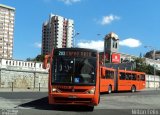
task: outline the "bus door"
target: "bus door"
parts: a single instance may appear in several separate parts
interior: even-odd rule
[[[144,89],[146,84],[145,78],[145,74],[140,74],[139,77],[139,89]]]
[[[130,73],[126,73],[126,90],[131,90],[131,88],[134,83],[132,80],[132,73],[128,72]]]
[[[111,90],[112,92],[114,89],[114,85],[115,87],[114,82],[115,74],[115,70],[109,69],[107,69],[105,73],[106,73],[106,87],[107,91]],[[109,93],[110,93],[110,92],[109,91]]]
[[[118,90],[121,91],[130,90],[131,88],[131,73],[126,73],[122,71],[123,72],[119,72],[119,76],[118,85]]]
[[[139,81],[138,76],[136,73],[132,73],[131,80],[132,80],[132,84],[130,85],[135,85],[137,90],[139,90],[139,83],[138,79]]]
[[[101,76],[101,87],[100,88],[101,92],[107,92],[109,88],[109,85],[110,87],[113,92],[114,88],[114,78],[115,72],[116,71],[105,68],[105,75],[103,76]],[[104,68],[103,67],[103,69],[104,69]]]
[[[101,70],[100,83],[100,92],[106,92],[106,82],[105,71],[106,71],[105,67],[102,67]]]

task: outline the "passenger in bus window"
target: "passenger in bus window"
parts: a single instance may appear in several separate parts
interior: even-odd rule
[[[125,80],[125,73],[121,72],[120,75],[120,80]]]
[[[127,80],[129,80],[129,75],[127,73],[125,76],[126,81]]]
[[[80,71],[83,78],[84,82],[88,82],[94,78],[93,76],[95,75],[94,70],[94,68],[92,64],[91,65],[88,59],[85,59]]]

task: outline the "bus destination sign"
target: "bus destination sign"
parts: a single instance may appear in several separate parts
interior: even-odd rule
[[[59,51],[55,53],[57,54],[56,55],[60,56],[64,56],[75,57],[96,57],[96,53],[95,52],[83,51]]]

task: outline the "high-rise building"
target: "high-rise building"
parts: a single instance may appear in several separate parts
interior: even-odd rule
[[[8,6],[0,4],[0,58],[12,59],[13,53],[13,43],[14,29],[15,13],[15,8]]]
[[[67,19],[61,16],[51,14],[49,17],[49,20],[43,23],[42,30],[42,49],[41,53],[44,55],[47,54],[51,52],[53,48],[61,48],[72,47],[73,45],[73,40],[74,28],[73,30],[74,26],[74,21],[70,19]]]

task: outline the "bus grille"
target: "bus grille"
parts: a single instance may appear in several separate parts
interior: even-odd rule
[[[60,97],[56,97],[54,98],[56,103],[90,103],[92,99],[90,98],[72,98]]]
[[[88,91],[85,89],[74,89],[75,90],[73,91],[73,89],[64,89],[59,88],[60,91],[65,92],[83,92]]]

